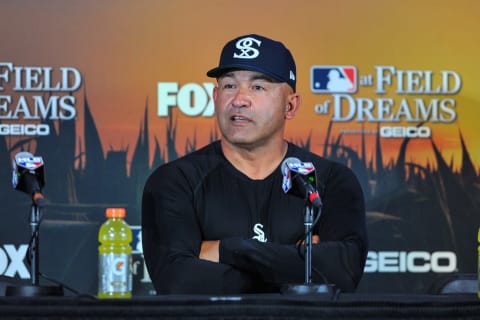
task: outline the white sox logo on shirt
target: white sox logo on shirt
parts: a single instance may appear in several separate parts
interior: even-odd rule
[[[267,242],[264,231],[261,229],[263,229],[263,225],[259,223],[258,223],[254,225],[253,230],[256,235],[252,238],[255,239],[261,242]]]
[[[259,56],[260,53],[258,49],[251,47],[255,43],[258,48],[261,44],[261,41],[251,37],[247,37],[241,39],[236,42],[236,46],[241,52],[237,54],[238,53],[234,53],[233,56],[234,58],[247,59],[253,59]]]

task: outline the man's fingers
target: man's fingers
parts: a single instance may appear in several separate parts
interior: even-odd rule
[[[320,238],[319,235],[313,235],[312,238],[312,244],[318,244],[320,242]],[[301,241],[297,242],[297,245],[300,245],[298,244],[304,245],[305,243],[304,239],[303,241]]]

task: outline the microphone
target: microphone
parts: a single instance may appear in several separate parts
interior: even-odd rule
[[[314,207],[319,208],[323,205],[316,187],[315,166],[310,162],[303,162],[294,157],[289,157],[282,162],[281,169],[283,177],[282,188],[285,193],[289,193],[293,195],[307,200]]]
[[[45,184],[44,171],[44,166],[43,157],[35,156],[28,152],[18,152],[12,162],[13,171],[12,176],[12,184],[15,189],[26,193],[32,196],[32,201],[37,205],[41,206],[44,202],[44,198],[41,190]]]
[[[298,253],[304,259],[305,265],[305,280],[304,284],[286,284],[281,287],[281,293],[302,294],[326,294],[333,295],[334,291],[334,285],[329,284],[327,279],[323,273],[319,270],[312,268],[312,230],[319,218],[322,205],[323,205],[316,187],[316,178],[314,165],[310,162],[303,162],[294,157],[289,157],[282,162],[281,167],[283,178],[282,187],[283,191],[306,200],[318,211],[317,217],[313,221],[312,208],[306,209],[304,223],[305,227],[304,242],[305,250],[303,256],[300,251],[300,244],[297,244]],[[312,284],[312,270],[316,272],[323,280],[324,284]]]

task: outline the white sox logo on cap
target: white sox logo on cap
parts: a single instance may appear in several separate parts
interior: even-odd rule
[[[256,39],[252,37],[247,37],[245,38],[239,39],[236,43],[236,48],[242,51],[238,54],[234,52],[233,56],[234,58],[247,59],[253,59],[259,56],[260,52],[258,49],[252,47],[252,45],[256,44],[259,48],[261,44],[261,41]]]

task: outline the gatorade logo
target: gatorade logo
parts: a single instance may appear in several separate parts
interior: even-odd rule
[[[119,258],[115,258],[113,261],[114,268],[113,273],[118,276],[122,276],[126,272],[125,267],[126,266],[125,259],[122,257],[117,257]]]
[[[121,270],[124,265],[124,262],[122,261],[118,261],[120,262],[117,262],[115,267],[117,270]]]

